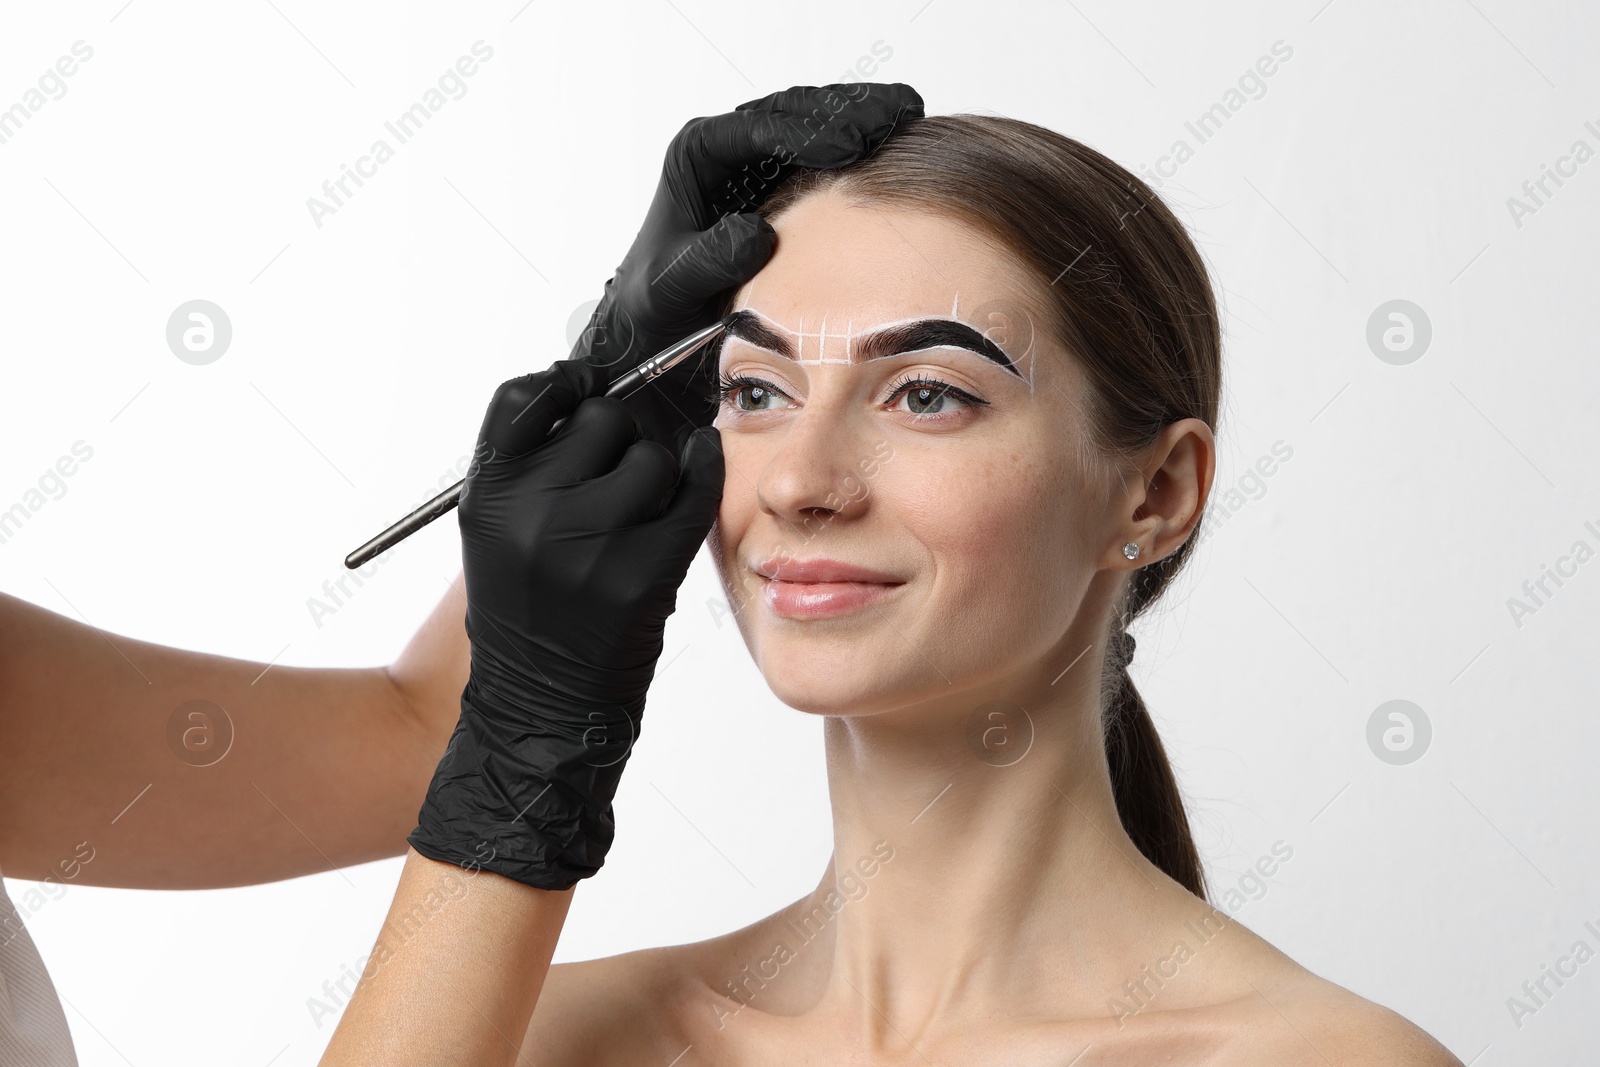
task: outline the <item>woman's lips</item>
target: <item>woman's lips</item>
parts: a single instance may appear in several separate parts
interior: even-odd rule
[[[763,577],[763,602],[778,616],[795,619],[812,619],[840,615],[859,610],[885,597],[904,584],[854,581],[794,582]]]

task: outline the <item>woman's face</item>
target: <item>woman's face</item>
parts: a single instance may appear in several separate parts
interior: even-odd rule
[[[874,713],[935,700],[957,707],[1051,682],[1094,635],[1066,640],[1089,583],[1118,533],[1101,489],[1082,465],[1084,393],[1074,362],[1023,303],[1039,286],[972,227],[933,214],[852,205],[833,192],[810,194],[776,219],[777,251],[734,301],[751,326],[730,328],[720,348],[719,373],[760,380],[725,395],[716,418],[726,458],[726,481],[710,546],[745,641],[774,693],[792,708],[826,714]],[[809,579],[791,567],[818,559],[869,569],[897,584],[804,585],[771,580],[757,568]],[[934,329],[896,344],[873,344],[871,336],[886,325],[933,318]],[[961,322],[996,344],[1013,368],[955,344]]]

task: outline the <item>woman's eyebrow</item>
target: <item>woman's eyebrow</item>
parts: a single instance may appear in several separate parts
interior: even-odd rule
[[[717,338],[716,347],[719,352],[723,340],[729,337],[736,338],[790,360],[797,359],[794,347],[785,336],[765,325],[754,311],[742,309],[727,315],[724,332]]]
[[[1022,378],[1022,373],[1015,363],[998,345],[967,324],[948,318],[925,318],[882,328],[873,332],[847,337],[855,356],[850,362],[862,362],[940,347],[955,347],[969,350],[990,360]],[[749,309],[742,309],[727,316],[725,332],[719,337],[734,337],[787,359],[797,360],[794,345],[781,333],[768,326],[757,313]]]

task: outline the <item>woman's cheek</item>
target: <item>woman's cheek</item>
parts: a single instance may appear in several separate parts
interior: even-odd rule
[[[967,568],[995,591],[1008,590],[1007,595],[1038,586],[1038,566],[1052,555],[1049,547],[1058,537],[1059,508],[1050,479],[1031,459],[1016,453],[1008,453],[949,475],[944,485],[945,505],[941,512],[934,512],[929,520],[943,530],[950,551],[967,560]]]

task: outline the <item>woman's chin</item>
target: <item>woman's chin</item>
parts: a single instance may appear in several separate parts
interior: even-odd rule
[[[872,669],[818,662],[815,656],[789,658],[785,663],[763,668],[763,674],[771,691],[785,705],[797,711],[820,716],[846,716],[876,714],[902,702],[903,694],[888,677],[876,674]]]

